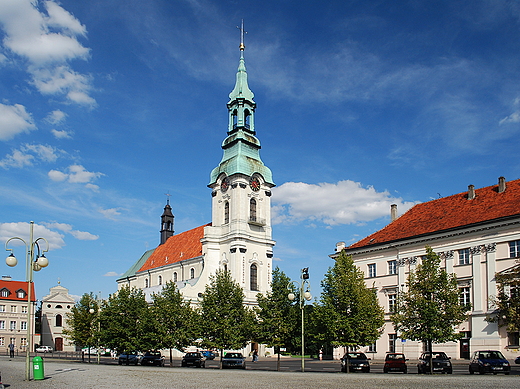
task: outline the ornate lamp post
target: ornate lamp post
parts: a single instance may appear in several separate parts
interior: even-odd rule
[[[89,313],[93,315],[94,314],[96,313],[96,319],[98,323],[97,334],[97,343],[96,347],[97,351],[97,363],[99,366],[100,362],[100,348],[99,344],[100,324],[100,308],[97,304],[96,309],[92,308],[89,309]],[[89,364],[90,362],[90,346],[89,348]]]
[[[304,310],[306,302],[307,301],[311,300],[312,296],[310,292],[310,285],[309,280],[308,267],[301,270],[300,282],[296,281],[291,281],[288,285],[289,292],[291,291],[290,286],[293,283],[299,286],[299,303],[301,311],[301,369],[303,373],[305,371],[304,362],[304,352],[305,348],[304,343],[305,339],[304,324]],[[296,296],[291,292],[288,295],[288,299],[291,301],[295,301]]]
[[[33,271],[38,271],[47,266],[49,262],[44,253],[49,251],[49,244],[47,240],[41,237],[34,240],[33,234],[34,222],[30,221],[30,243],[19,237],[13,237],[7,240],[5,244],[6,251],[10,251],[11,253],[6,259],[6,264],[11,267],[17,266],[18,261],[13,253],[13,249],[8,248],[9,242],[13,240],[20,240],[26,245],[26,270],[27,292],[27,335],[26,358],[25,380],[30,381],[30,353],[32,345],[32,331],[31,306],[33,275]],[[46,244],[46,249],[40,251],[39,241],[44,241]],[[35,256],[35,249],[37,249],[37,253]]]

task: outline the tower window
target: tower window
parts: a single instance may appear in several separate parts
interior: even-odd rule
[[[162,285],[162,277],[160,274],[158,277],[158,285]]]
[[[250,127],[250,114],[249,110],[245,110],[244,112],[245,120],[245,126],[248,130]]]
[[[195,278],[195,270],[196,269],[192,268],[190,270],[190,277],[191,279]]]
[[[149,281],[147,277],[145,280],[145,288],[148,288],[149,286]]]
[[[255,199],[253,198],[251,198],[250,203],[250,221],[256,222],[257,220],[257,203]]]
[[[178,281],[178,276],[177,272],[174,272],[173,275],[173,281],[176,282]]]
[[[229,207],[229,203],[230,202],[226,201],[224,207],[224,224],[228,224],[229,222],[229,211],[230,211]]]
[[[57,316],[56,314],[55,321],[55,326],[57,327],[61,327],[62,325],[62,315],[58,314]]]
[[[250,268],[250,289],[254,291],[258,291],[258,271],[257,266],[256,264],[252,264]]]

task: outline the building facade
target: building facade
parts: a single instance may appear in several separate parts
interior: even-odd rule
[[[219,269],[227,269],[244,290],[246,304],[256,305],[256,294],[268,292],[271,282],[273,246],[271,227],[271,188],[275,186],[270,169],[264,165],[260,157],[260,142],[256,135],[255,124],[256,105],[253,92],[249,89],[244,57],[243,39],[240,46],[240,58],[235,84],[227,102],[228,118],[227,135],[222,144],[223,156],[218,166],[211,171],[208,186],[211,190],[212,219],[210,223],[178,234],[174,234],[174,216],[168,199],[161,218],[161,238],[159,246],[146,252],[117,280],[119,288],[126,286],[143,289],[149,301],[153,292],[158,292],[167,281],[174,281],[185,299],[195,303],[210,281],[210,277]]]
[[[434,350],[444,351],[455,360],[469,358],[471,352],[480,349],[500,349],[507,358],[514,358],[518,350],[518,334],[507,334],[505,327],[486,321],[494,312],[493,298],[497,295],[496,273],[506,271],[515,265],[520,255],[520,180],[508,182],[501,176],[497,185],[476,189],[471,184],[466,192],[416,205],[398,218],[395,206],[391,210],[391,223],[373,234],[347,247],[341,242],[337,244],[333,259],[342,250],[353,257],[355,264],[364,272],[367,286],[375,288],[381,305],[385,312],[385,323],[382,335],[376,344],[365,347],[365,351],[373,354],[375,358],[382,358],[388,352],[405,352],[408,358],[417,358],[424,348],[423,343],[399,338],[390,319],[390,315],[394,310],[399,292],[405,288],[409,273],[415,269],[425,254],[425,246],[431,246],[441,259],[443,268],[457,276],[461,302],[473,304],[468,319],[456,329],[463,335],[461,341],[433,345]]]
[[[50,288],[50,293],[42,298],[41,336],[41,345],[51,346],[56,351],[76,351],[75,345],[69,342],[63,334],[63,330],[66,323],[67,317],[75,303],[74,298],[68,294],[68,289],[60,285]]]
[[[13,281],[9,276],[3,276],[0,282],[0,350],[5,350],[8,356],[9,352],[8,345],[12,343],[15,347],[15,355],[26,352],[27,342],[28,316],[28,312],[30,308],[30,315],[32,328],[34,329],[34,317],[36,302],[35,292],[33,282],[31,285],[31,300],[29,308],[27,299],[28,288],[27,290],[28,283],[23,281]]]

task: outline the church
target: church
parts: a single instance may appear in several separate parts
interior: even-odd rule
[[[211,171],[209,183],[212,205],[212,219],[209,223],[178,234],[174,234],[174,216],[168,199],[161,218],[160,246],[145,252],[117,281],[119,287],[137,287],[145,292],[147,300],[151,301],[152,294],[160,291],[166,282],[171,281],[175,283],[185,299],[196,303],[210,281],[210,277],[219,269],[227,269],[235,281],[244,289],[246,305],[256,305],[256,294],[268,292],[271,283],[273,246],[271,223],[271,189],[275,186],[270,169],[264,165],[260,157],[260,143],[255,130],[255,115],[256,105],[253,92],[249,89],[244,56],[244,31],[242,25],[239,64],[234,88],[229,95],[227,135],[222,143],[223,156],[219,164]]]

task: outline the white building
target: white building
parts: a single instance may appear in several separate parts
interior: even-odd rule
[[[365,273],[367,286],[376,286],[380,305],[384,308],[386,321],[383,334],[374,346],[366,347],[364,351],[373,352],[374,358],[383,358],[386,352],[405,352],[408,358],[416,358],[423,350],[423,343],[400,339],[389,319],[399,292],[405,286],[409,272],[415,268],[425,254],[425,246],[429,244],[442,260],[442,265],[448,272],[457,274],[462,301],[473,304],[469,319],[456,329],[465,336],[460,341],[443,344],[434,344],[434,350],[444,351],[453,358],[469,358],[470,352],[480,349],[499,349],[508,358],[515,357],[518,349],[518,333],[507,334],[505,328],[499,328],[496,323],[488,323],[485,318],[493,313],[492,297],[498,293],[494,275],[511,267],[520,256],[520,180],[507,182],[500,176],[498,184],[476,190],[471,184],[466,192],[416,205],[398,218],[396,207],[392,206],[392,222],[379,231],[347,247],[342,243],[337,244],[335,257],[342,250],[353,257],[355,264]]]
[[[73,297],[68,294],[68,289],[60,285],[50,288],[50,294],[43,297],[42,302],[41,333],[41,345],[51,346],[56,351],[76,351],[75,345],[69,342],[63,334],[63,330],[66,323],[67,317],[75,303]]]
[[[212,206],[212,219],[211,223],[174,235],[174,217],[168,200],[161,218],[161,244],[156,248],[148,251],[122,276],[117,280],[119,289],[124,286],[141,288],[149,300],[152,293],[160,290],[167,281],[173,281],[186,299],[196,302],[217,269],[227,269],[244,290],[246,304],[256,304],[256,293],[265,293],[270,287],[272,268],[272,250],[275,243],[272,239],[271,224],[271,189],[274,185],[271,171],[262,162],[259,152],[261,147],[255,131],[255,108],[254,95],[248,86],[244,55],[244,46],[241,42],[239,64],[235,86],[229,96],[227,106],[229,117],[227,136],[222,143],[223,155],[219,165],[211,172],[208,186],[211,190]]]

